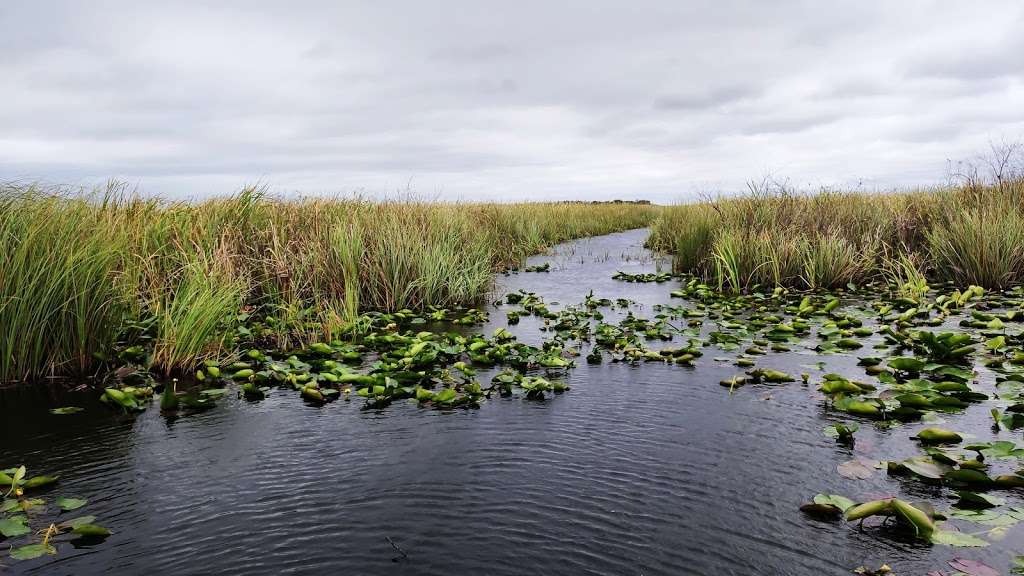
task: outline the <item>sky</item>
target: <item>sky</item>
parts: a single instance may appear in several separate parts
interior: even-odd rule
[[[891,189],[944,182],[949,162],[982,153],[991,142],[1024,138],[1024,4],[1018,0],[984,2],[879,1],[508,1],[230,1],[206,2],[1,0],[0,14],[0,179],[88,187],[116,177],[151,195],[185,199],[231,193],[257,183],[278,194],[352,194],[468,200],[646,199],[665,203],[743,190],[747,182],[768,176],[803,188]]]

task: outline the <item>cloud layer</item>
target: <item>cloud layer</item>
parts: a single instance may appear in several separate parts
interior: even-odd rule
[[[1024,4],[1014,1],[984,3],[918,2],[544,2],[167,2],[8,0],[0,4],[0,176],[87,186],[116,176],[146,191],[176,198],[229,193],[247,183],[262,182],[279,192],[388,194],[407,189],[428,197],[500,200],[646,198],[667,203],[709,191],[733,191],[768,171],[802,185],[889,187],[932,183],[944,177],[945,162],[981,151],[989,140],[1024,136]]]

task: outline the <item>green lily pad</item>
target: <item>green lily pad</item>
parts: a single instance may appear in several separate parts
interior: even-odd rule
[[[887,363],[889,367],[903,372],[914,373],[919,372],[925,368],[926,364],[925,362],[919,359],[910,357],[892,357],[894,358],[889,358]]]
[[[957,547],[984,547],[989,545],[988,542],[972,535],[955,531],[937,530],[931,534],[931,542],[938,544],[942,544]]]
[[[824,494],[819,494],[814,497],[813,502],[816,504],[836,506],[840,511],[844,512],[856,504],[850,499],[840,495]]]
[[[86,504],[87,500],[83,499],[59,497],[56,500],[56,504],[64,511],[71,511],[80,508]]]
[[[8,518],[0,519],[0,534],[7,538],[11,538],[30,533],[31,529],[26,525],[27,517],[23,515],[16,515]]]
[[[74,527],[71,532],[79,536],[97,538],[103,538],[110,536],[111,532],[107,529],[101,526],[95,525],[96,524],[83,523]]]
[[[1001,527],[1014,526],[1024,518],[1024,511],[1017,512],[1012,508],[1005,512],[1001,512],[995,509],[979,510],[953,510],[949,516],[988,526]]]
[[[56,549],[52,546],[39,543],[19,547],[11,550],[10,557],[16,560],[26,560],[38,558],[46,554],[56,554]]]
[[[90,524],[96,520],[96,516],[83,516],[70,519],[58,524],[58,529],[63,531],[70,530],[78,526]]]
[[[52,409],[50,411],[51,414],[60,415],[67,415],[79,413],[84,411],[84,408],[79,407],[75,406],[69,406],[65,407],[61,407]]]
[[[949,466],[938,463],[931,458],[930,457],[916,457],[905,460],[899,463],[915,474],[922,477],[932,479],[940,479],[951,470]]]
[[[969,491],[958,491],[957,494],[960,499],[956,506],[960,508],[989,508],[1004,505],[1006,500],[997,496]]]

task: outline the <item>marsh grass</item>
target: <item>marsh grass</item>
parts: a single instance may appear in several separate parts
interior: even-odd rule
[[[414,202],[371,202],[360,199],[272,199],[257,189],[247,189],[234,196],[195,203],[171,203],[141,198],[118,183],[87,197],[34,186],[9,184],[0,186],[0,380],[30,379],[53,375],[86,375],[100,368],[118,339],[136,338],[146,331],[153,339],[152,368],[168,373],[191,369],[206,358],[222,354],[230,344],[235,318],[242,312],[275,318],[277,346],[287,347],[347,334],[360,311],[409,309],[476,305],[491,287],[492,273],[563,240],[648,226],[659,209],[648,205],[624,203],[458,204]]]
[[[1009,205],[1005,200],[980,205],[957,214],[945,212],[939,224],[927,231],[928,248],[935,269],[942,277],[952,279],[963,285],[975,284],[987,287],[1000,288],[1019,283],[1024,275],[1024,216],[1020,213],[1021,207]]]
[[[752,185],[747,196],[704,200],[699,203],[666,208],[652,226],[651,247],[674,252],[675,270],[702,275],[721,287],[735,291],[775,285],[799,288],[830,288],[877,279],[894,281],[898,288],[919,283],[923,277],[1001,289],[1024,280],[1024,180],[1003,179],[989,186],[974,181],[960,186],[886,194],[825,191],[807,195],[774,185]]]

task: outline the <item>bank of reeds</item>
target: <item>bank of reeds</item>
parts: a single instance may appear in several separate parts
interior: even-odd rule
[[[0,380],[6,381],[60,375],[82,375],[101,367],[117,339],[151,338],[153,368],[167,372],[188,369],[229,347],[237,316],[244,311],[272,316],[282,328],[279,337],[282,346],[339,335],[360,311],[475,305],[490,287],[493,273],[557,242],[645,226],[656,216],[657,207],[625,203],[465,204],[461,203],[375,202],[356,199],[273,200],[250,188],[232,197],[195,203],[169,203],[128,194],[119,186],[85,197],[37,187],[8,184],[0,187]]]
[[[937,189],[889,193],[823,192],[804,194],[777,187],[752,186],[749,194],[741,197],[716,199],[666,208],[653,225],[650,245],[673,253],[676,271],[697,273],[725,290],[740,291],[758,287],[832,288],[874,279],[903,278],[912,283],[921,277],[1000,289],[1024,281],[1024,180],[1017,179],[988,184],[971,183]]]

